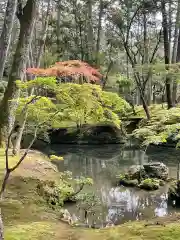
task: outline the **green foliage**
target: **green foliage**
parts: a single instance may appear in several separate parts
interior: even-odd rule
[[[94,193],[81,193],[83,194],[78,194],[77,197],[78,202],[77,207],[78,208],[81,210],[85,211],[89,214],[95,213],[97,209],[97,206],[98,208],[101,204],[101,200],[100,202],[99,196],[98,198]]]
[[[66,107],[63,112],[66,119],[70,121],[75,122],[77,126],[81,126],[86,123],[90,123],[109,122],[114,124],[119,127],[120,123],[119,117],[117,113],[119,112],[124,114],[129,107],[128,103],[119,97],[114,93],[103,92],[100,86],[88,84],[81,85],[72,83],[68,83],[66,84],[62,84],[58,86],[57,91],[57,99],[60,104],[66,104]]]
[[[120,75],[116,77],[118,78],[116,82],[120,88],[124,87],[131,88],[129,87],[134,87],[135,83],[134,83],[133,79],[127,78],[127,77],[123,75]]]
[[[74,179],[75,183],[78,185],[89,185],[89,186],[93,185],[93,180],[90,178],[81,177],[78,179]]]
[[[24,98],[19,98],[19,104],[16,113],[16,121],[20,123],[21,123],[22,119],[26,118],[26,123],[24,133],[27,133],[34,134],[35,131],[37,131],[37,134],[45,134],[48,129],[52,128],[52,126],[54,122],[58,117],[58,119],[62,119],[61,114],[58,110],[56,106],[48,97],[40,96],[32,96]]]
[[[70,125],[74,123],[79,130],[83,124],[109,123],[116,125],[119,129],[121,121],[120,122],[120,117],[126,115],[130,108],[128,103],[116,94],[102,91],[100,86],[89,84],[82,84],[82,85],[73,83],[57,84],[55,78],[47,77],[41,78],[39,77],[35,79],[27,82],[16,81],[16,85],[22,90],[22,94],[19,100],[18,107],[16,113],[16,121],[21,124],[22,120],[26,117],[26,124],[24,133],[28,133],[32,134],[36,131],[38,135],[40,135],[48,141],[48,135],[47,133],[48,129],[58,128],[63,126],[63,123]],[[29,91],[35,94],[27,97]]]
[[[137,138],[141,140],[143,145],[147,146],[150,144],[155,144],[166,143],[169,138],[173,139],[173,140],[178,142],[180,138],[180,108],[176,107],[169,110],[163,109],[159,109],[153,113],[152,117],[150,121],[141,121],[140,126],[139,124],[139,129],[136,129],[133,133],[133,135]]]
[[[28,81],[24,82],[23,82],[19,80],[16,81],[17,87],[21,89],[29,89],[33,88],[35,89],[42,88],[40,89],[44,88],[51,89],[49,88],[55,89],[57,85],[56,82],[56,78],[52,77],[37,77],[33,80]]]
[[[92,185],[93,183],[92,179],[83,177],[79,179],[73,179],[72,177],[72,173],[67,171],[68,172],[61,173],[60,175],[60,179],[59,183],[58,183],[54,181],[42,181],[39,183],[37,187],[39,195],[43,196],[43,197],[47,202],[49,205],[54,207],[63,206],[66,201],[74,201],[75,198],[77,194],[81,191],[82,191],[83,187],[87,185]],[[77,187],[79,187],[79,191],[75,191]]]
[[[64,159],[64,158],[59,156],[53,155],[51,155],[50,158],[51,161],[58,160],[59,161],[63,161]]]

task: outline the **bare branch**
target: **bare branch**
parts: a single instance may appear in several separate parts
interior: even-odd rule
[[[155,47],[152,55],[150,61],[150,63],[152,63],[154,59],[156,53],[158,49],[159,45],[161,41],[162,29],[161,29],[159,33],[159,35],[157,43]]]
[[[133,15],[130,21],[127,32],[126,39],[126,44],[128,45],[129,40],[129,36],[132,24],[134,20],[134,19],[137,15],[139,11],[142,6],[140,5],[136,10]]]

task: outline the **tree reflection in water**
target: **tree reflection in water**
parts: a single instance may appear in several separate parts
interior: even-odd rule
[[[113,188],[113,182],[117,173],[122,173],[132,165],[146,163],[150,160],[155,162],[159,159],[164,160],[169,167],[171,177],[176,177],[177,173],[177,165],[176,156],[174,156],[174,162],[169,163],[165,157],[161,157],[161,153],[165,154],[165,151],[155,154],[150,158],[140,150],[122,148],[117,145],[107,145],[100,147],[96,146],[70,147],[67,148],[58,146],[53,149],[54,153],[64,157],[64,162],[57,163],[60,171],[68,170],[72,172],[74,176],[87,176],[93,178],[94,182],[94,185],[86,190],[88,192],[93,191],[101,199],[102,203],[95,215],[96,223],[102,225],[102,223],[111,221],[115,224],[120,224],[132,220],[148,219],[157,216],[162,217],[175,211],[175,209],[171,208],[167,205],[167,186],[163,187],[160,191],[148,192],[136,189],[120,187]],[[67,207],[71,213],[74,213],[82,219],[75,205],[72,205]],[[173,155],[171,151],[171,160]]]

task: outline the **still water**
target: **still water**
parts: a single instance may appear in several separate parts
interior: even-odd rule
[[[164,148],[153,149],[147,154],[140,150],[132,147],[125,148],[118,145],[105,145],[100,147],[94,146],[84,147],[66,146],[60,145],[62,146],[55,146],[51,149],[53,153],[64,157],[64,162],[58,162],[58,167],[60,171],[71,171],[74,177],[84,176],[93,178],[94,186],[85,188],[85,192],[94,192],[99,198],[101,203],[95,211],[93,216],[89,215],[89,222],[94,221],[98,224],[103,224],[109,222],[116,224],[120,224],[129,221],[147,219],[157,216],[162,217],[168,214],[171,214],[179,210],[167,205],[167,196],[168,186],[163,187],[159,190],[154,192],[148,192],[141,190],[131,188],[117,187],[114,184],[115,177],[117,173],[123,173],[130,165],[141,164],[151,161],[162,161],[169,167],[170,177],[176,177],[177,164],[180,159],[180,153],[173,149],[168,150]],[[83,223],[84,219],[84,213],[75,204],[67,206],[67,208],[71,213],[76,215]]]

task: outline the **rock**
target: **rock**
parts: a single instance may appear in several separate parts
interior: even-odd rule
[[[133,180],[136,179],[144,178],[146,177],[146,173],[143,165],[134,165],[130,167],[128,171],[125,175],[126,177]]]
[[[174,206],[178,206],[179,208],[180,204],[180,181],[173,181],[170,186],[168,192],[168,203],[173,205]]]
[[[136,179],[131,180],[125,179],[121,179],[119,182],[119,184],[124,186],[131,187],[137,187],[138,185],[138,180]]]
[[[161,186],[165,186],[166,182],[165,181],[160,179],[159,182],[160,187]]]
[[[150,191],[159,189],[160,185],[160,180],[156,179],[153,179],[149,178],[144,180],[140,183],[139,187],[142,189]]]
[[[169,179],[168,178],[169,173],[168,168],[166,165],[160,162],[150,162],[152,163],[144,164],[143,166],[145,171],[149,178],[155,178],[165,180]]]
[[[49,136],[51,144],[77,144],[82,145],[91,144],[95,145],[110,144],[122,144],[126,143],[126,137],[123,133],[121,129],[117,128],[118,127],[113,124],[106,123],[102,123],[100,124],[91,125],[85,124],[81,127],[81,135],[78,128],[65,128],[53,129],[49,132]]]
[[[131,166],[125,174],[122,174],[118,176],[117,177],[118,182],[120,185],[132,187],[138,187],[147,190],[155,190],[159,189],[160,186],[164,186],[167,181],[168,183],[168,167],[164,164],[160,162],[155,162],[153,163],[149,163],[142,165],[135,165]]]

